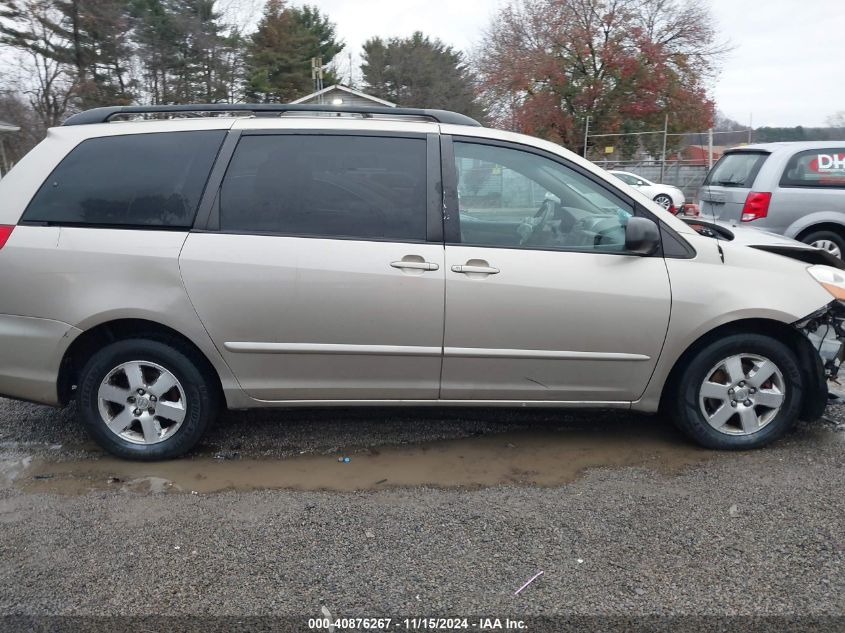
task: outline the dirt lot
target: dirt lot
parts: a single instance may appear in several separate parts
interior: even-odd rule
[[[579,615],[607,631],[611,615],[624,621],[649,616],[678,629],[676,616],[727,616],[736,627],[740,616],[768,616],[760,630],[778,630],[788,617],[811,618],[820,631],[845,629],[845,467],[843,463],[845,405],[830,405],[826,421],[799,427],[792,435],[768,449],[745,453],[715,453],[694,448],[659,418],[621,413],[564,414],[537,410],[339,409],[226,414],[192,458],[167,463],[135,464],[106,458],[77,428],[73,413],[0,399],[0,615],[203,616],[205,632],[223,621],[225,630],[262,628],[251,616],[287,616],[289,620],[268,620],[271,630],[308,630],[307,621],[327,610],[333,617],[486,616],[535,618],[527,631],[551,622],[549,630],[565,630],[552,616]],[[28,627],[41,620],[6,620],[3,628]],[[516,596],[513,592],[539,571],[545,572]],[[806,630],[804,619],[787,630]],[[141,630],[159,630],[148,621]]]

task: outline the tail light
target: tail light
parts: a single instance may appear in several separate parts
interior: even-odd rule
[[[14,226],[6,225],[0,225],[0,250],[4,247],[8,239],[11,235],[14,228]]]
[[[747,196],[742,212],[741,219],[742,222],[748,222],[768,216],[767,215],[772,193],[768,192],[750,192]]]
[[[673,205],[675,204],[670,204],[670,205],[668,208],[668,212],[674,215],[677,215],[678,213],[678,209]]]

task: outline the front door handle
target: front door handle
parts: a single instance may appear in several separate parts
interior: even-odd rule
[[[433,262],[419,261],[408,261],[403,260],[399,261],[390,262],[391,267],[399,269],[426,271],[434,271],[439,270],[439,265]]]
[[[482,275],[497,274],[501,271],[497,268],[486,265],[474,265],[468,263],[464,265],[454,265],[450,268],[453,272],[465,274],[478,274]]]

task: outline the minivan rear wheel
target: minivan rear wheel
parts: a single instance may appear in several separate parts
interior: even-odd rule
[[[743,334],[727,336],[704,347],[688,363],[680,378],[672,412],[676,425],[691,438],[707,448],[737,450],[761,447],[783,436],[794,424],[798,416],[802,395],[802,383],[799,365],[791,349],[779,341],[764,335]]]
[[[96,352],[81,371],[77,395],[79,413],[83,423],[94,440],[107,451],[122,458],[141,460],[158,460],[178,457],[193,448],[200,439],[217,411],[217,396],[209,380],[189,350],[159,341],[143,339],[130,339],[113,343]]]
[[[808,234],[802,238],[803,242],[815,247],[819,248],[842,260],[845,253],[845,240],[837,233],[833,231],[822,230],[813,232]]]

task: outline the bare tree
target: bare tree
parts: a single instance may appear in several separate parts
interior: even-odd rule
[[[21,94],[25,95],[44,128],[56,125],[65,118],[77,85],[67,66],[57,59],[54,53],[63,45],[61,38],[51,26],[61,18],[52,3],[47,0],[30,0],[27,2],[9,6],[0,13],[0,18],[7,17],[14,9],[16,20],[14,29],[7,24],[0,23],[0,41],[16,51],[16,76],[7,79]]]
[[[826,118],[826,123],[829,127],[840,128],[845,128],[845,110],[840,110]]]

